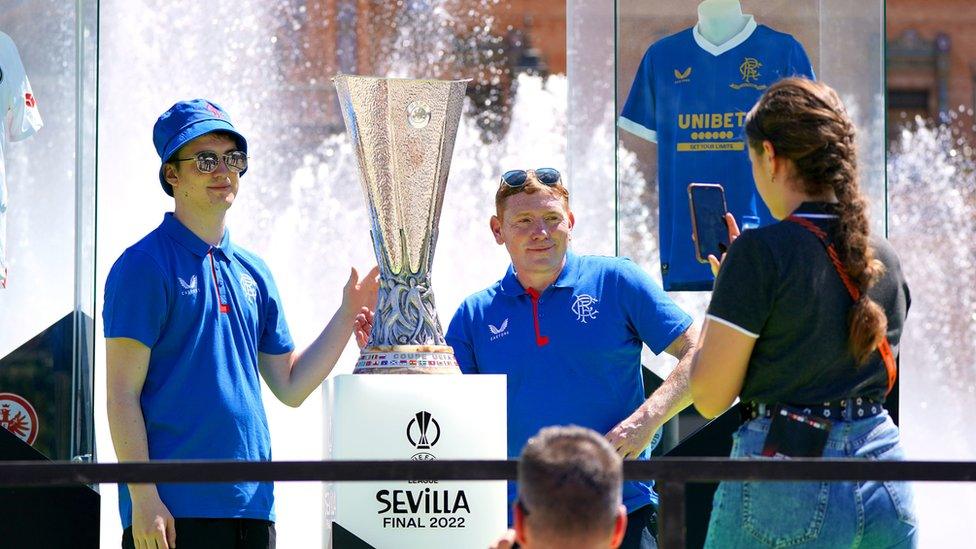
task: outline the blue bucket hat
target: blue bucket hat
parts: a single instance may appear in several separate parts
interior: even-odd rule
[[[247,140],[235,129],[228,114],[216,103],[203,99],[177,102],[159,117],[153,128],[153,140],[155,148],[161,159],[159,174],[159,180],[163,189],[168,195],[173,196],[172,186],[165,181],[162,164],[166,163],[178,149],[190,141],[205,134],[216,132],[225,132],[235,139],[238,149],[247,153]],[[246,169],[239,174],[245,174]]]

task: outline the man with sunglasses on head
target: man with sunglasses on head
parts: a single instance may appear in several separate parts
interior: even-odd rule
[[[234,127],[225,111],[213,102],[200,99],[176,103],[157,120],[152,137],[161,161],[159,184],[175,201],[174,213],[166,213],[161,225],[122,254],[107,277],[103,312],[106,342],[108,417],[118,461],[177,460],[196,459],[270,461],[270,435],[262,401],[259,375],[277,398],[297,408],[330,372],[350,336],[357,311],[374,303],[378,288],[376,268],[360,281],[354,268],[343,290],[342,305],[316,340],[303,352],[296,352],[287,326],[278,292],[267,265],[256,255],[231,242],[224,219],[238,192],[240,178],[247,170],[247,141]],[[264,482],[119,485],[119,505],[124,530],[122,546],[142,548],[173,547],[188,548],[267,548],[275,546],[273,483]]]
[[[556,169],[505,172],[495,196],[496,212],[489,223],[496,242],[506,248],[512,261],[503,278],[487,289],[466,298],[452,319],[446,336],[464,373],[507,374],[508,422],[508,456],[516,458],[529,438],[545,426],[575,424],[602,432],[622,458],[647,459],[654,434],[661,425],[691,403],[687,379],[697,335],[691,320],[644,271],[627,259],[577,255],[568,251],[575,218],[569,207],[569,194]],[[622,493],[629,516],[623,548],[655,548],[656,498],[651,483],[627,481]],[[674,371],[653,395],[645,401],[640,359],[643,343],[656,353],[667,352],[680,360]],[[357,318],[357,338],[362,344],[371,327],[368,313]],[[509,501],[515,501],[515,492],[510,486]]]

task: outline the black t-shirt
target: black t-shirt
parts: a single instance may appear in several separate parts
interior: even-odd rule
[[[740,395],[742,401],[809,404],[860,396],[883,399],[887,388],[887,374],[880,354],[876,350],[864,365],[857,366],[848,343],[848,314],[853,302],[819,239],[797,223],[784,221],[773,225],[744,232],[732,245],[718,275],[707,315],[711,320],[724,323],[757,339],[751,355]],[[886,240],[872,235],[871,242],[875,255],[885,266],[885,274],[868,291],[869,296],[885,310],[888,322],[887,336],[896,356],[910,297],[897,255]],[[822,203],[804,203],[793,213],[811,221],[831,235],[838,221],[833,206]]]

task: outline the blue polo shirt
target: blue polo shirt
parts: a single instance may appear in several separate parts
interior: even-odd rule
[[[465,299],[452,319],[446,336],[464,373],[507,374],[508,456],[517,458],[528,439],[545,426],[575,424],[606,433],[637,409],[645,400],[640,358],[643,343],[658,355],[692,324],[692,318],[679,308],[648,275],[629,259],[568,254],[565,266],[555,282],[537,297],[538,335],[535,324],[533,298],[522,286],[511,265],[503,278],[494,285]],[[658,501],[650,482],[625,482],[623,496],[628,512]],[[645,451],[641,458],[646,459],[650,451]],[[515,494],[509,490],[510,502]]]
[[[294,348],[276,287],[266,264],[254,254],[232,244],[227,230],[219,246],[210,246],[178,221],[172,213],[166,213],[162,225],[124,252],[112,267],[106,282],[103,315],[106,339],[122,337],[138,340],[151,349],[148,371],[140,399],[145,418],[150,460],[189,459],[268,461],[271,457],[270,435],[262,401],[258,367],[258,353],[285,354]],[[272,483],[243,482],[232,484],[158,484],[160,497],[174,517],[274,519]],[[127,486],[119,484],[119,504],[123,527],[131,526],[131,502]]]

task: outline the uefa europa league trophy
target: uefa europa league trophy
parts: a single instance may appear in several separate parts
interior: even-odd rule
[[[451,348],[446,345],[430,288],[430,273],[444,193],[466,88],[467,80],[451,81],[381,78],[340,75],[334,78],[345,124],[356,151],[361,181],[368,204],[374,250],[380,270],[380,286],[372,330],[353,373],[460,373]]]

